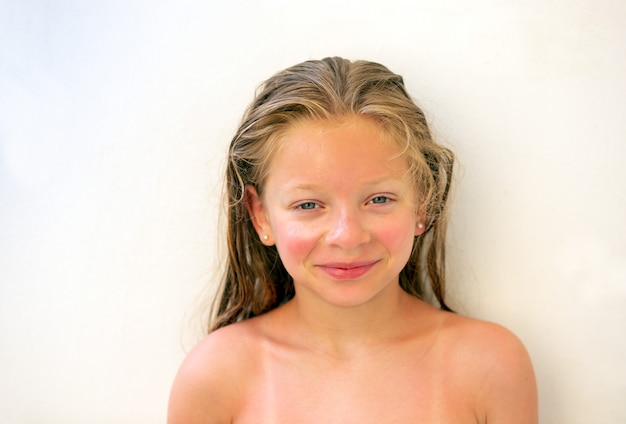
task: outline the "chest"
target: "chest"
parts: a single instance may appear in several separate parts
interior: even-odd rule
[[[386,423],[452,423],[456,424],[477,423],[474,410],[475,396],[469,384],[451,367],[446,366],[445,361],[434,354],[418,357],[407,355],[380,355],[348,361],[330,360],[321,356],[311,355],[275,355],[260,356],[256,374],[248,382],[237,423],[343,423],[375,424]]]

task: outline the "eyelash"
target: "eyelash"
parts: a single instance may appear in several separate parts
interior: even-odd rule
[[[383,195],[379,195],[371,198],[368,202],[369,203],[378,205],[387,204],[393,201],[390,197]],[[307,201],[299,204],[294,209],[301,210],[312,210],[317,208],[320,206],[315,202],[311,201]]]
[[[303,210],[310,210],[314,209],[318,207],[317,203],[310,201],[306,202],[304,202],[296,206],[296,209]],[[310,206],[312,207],[307,207]]]
[[[391,199],[387,196],[381,195],[380,195],[373,197],[370,201],[371,203],[376,204],[383,204],[388,203],[393,199]],[[381,202],[375,200],[377,200],[384,200]]]

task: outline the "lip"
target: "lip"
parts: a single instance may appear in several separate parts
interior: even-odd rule
[[[327,263],[318,265],[318,268],[332,278],[339,280],[352,280],[360,278],[369,272],[378,262],[378,260],[373,261],[344,263]]]

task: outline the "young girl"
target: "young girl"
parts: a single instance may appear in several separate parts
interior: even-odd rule
[[[529,357],[518,339],[502,327],[453,314],[445,301],[445,258],[446,202],[452,174],[453,154],[432,140],[424,115],[407,94],[402,78],[378,63],[329,58],[295,65],[267,80],[252,102],[230,146],[226,183],[228,194],[228,262],[209,335],[186,357],[172,388],[168,420],[169,424],[274,423],[360,423],[537,424],[537,401],[535,380]]]

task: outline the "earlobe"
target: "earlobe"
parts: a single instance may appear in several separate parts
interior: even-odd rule
[[[265,208],[255,187],[247,184],[245,195],[245,203],[252,223],[263,244],[270,246],[274,244],[269,222]]]
[[[422,235],[425,231],[425,225],[426,215],[424,211],[420,208],[420,209],[417,214],[416,220],[415,231],[414,236],[418,236]]]
[[[422,221],[418,221],[416,224],[415,229],[415,234],[413,235],[417,236],[423,234],[425,229],[424,223]]]
[[[415,221],[414,236],[420,236],[425,232],[426,228],[425,222],[426,220],[426,210],[425,212],[426,205],[420,204],[416,211]]]

